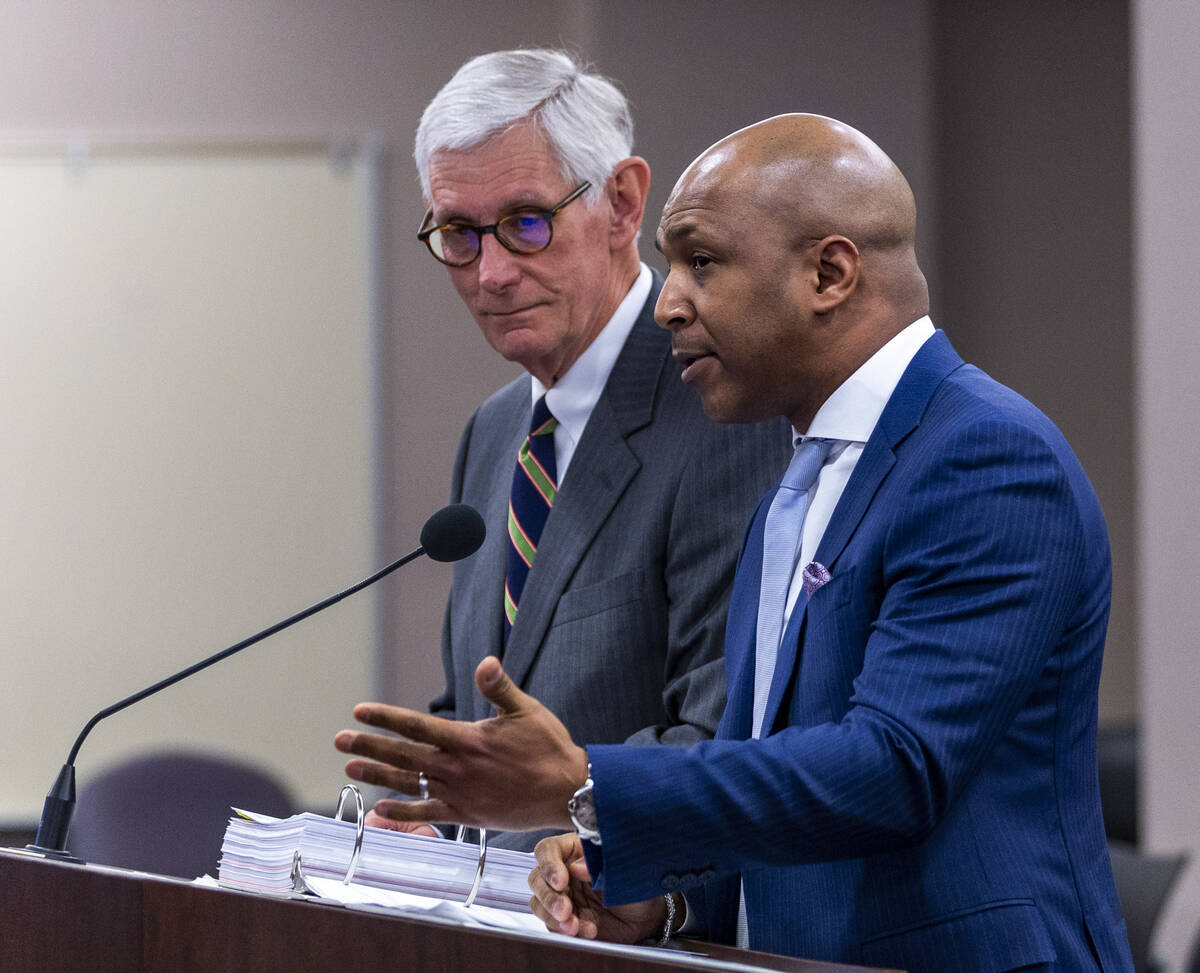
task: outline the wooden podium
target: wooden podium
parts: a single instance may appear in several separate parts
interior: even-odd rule
[[[682,970],[771,970],[798,973],[845,973],[866,968],[801,960],[701,943],[688,944],[684,952],[665,949],[633,956],[598,950],[563,937],[551,939],[474,929],[437,921],[349,909],[317,901],[279,898],[200,886],[172,878],[44,860],[0,849],[0,970],[4,973],[267,973],[408,971],[422,973],[522,973],[545,970],[566,973],[663,973]],[[697,966],[686,953],[706,954],[710,962]]]

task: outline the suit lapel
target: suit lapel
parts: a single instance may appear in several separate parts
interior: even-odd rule
[[[842,495],[818,547],[815,560],[832,570],[883,481],[895,463],[895,449],[917,427],[935,389],[952,371],[963,364],[943,332],[937,331],[922,347],[907,368],[887,404]]]
[[[814,560],[835,574],[838,561],[883,482],[896,462],[895,448],[917,427],[934,391],[944,378],[963,363],[942,331],[937,331],[921,348],[901,377],[857,463],[818,546]],[[806,618],[807,599],[802,593],[796,604],[781,642],[763,721],[764,733],[775,724],[789,682],[796,667]],[[761,572],[761,532],[759,566]],[[754,685],[750,683],[751,699]]]
[[[653,321],[653,311],[662,280],[656,273],[653,287],[626,342],[576,448],[563,487],[548,518],[539,545],[539,550],[523,592],[516,622],[504,654],[506,672],[521,686],[543,643],[557,604],[595,537],[641,466],[625,439],[651,421],[656,390],[669,358],[669,344]]]
[[[758,601],[761,583],[761,570],[765,519],[775,492],[774,488],[760,501],[746,533],[732,588],[726,626],[725,645],[725,664],[728,687],[726,707],[716,733],[719,739],[748,739],[752,732],[755,660],[755,637]]]

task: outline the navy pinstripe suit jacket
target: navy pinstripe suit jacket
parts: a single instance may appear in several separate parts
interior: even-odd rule
[[[740,878],[745,888],[751,947],[813,958],[927,971],[1132,970],[1101,823],[1095,750],[1097,693],[1111,588],[1109,549],[1100,504],[1060,431],[1032,405],[961,360],[940,331],[915,356],[888,404],[841,498],[815,556],[833,578],[797,606],[785,635],[767,705],[768,737],[750,742],[755,628],[766,496],[747,531],[730,607],[725,650],[730,699],[715,739],[683,751],[646,755],[615,747],[590,747],[603,845],[589,860],[610,905],[683,887],[716,941],[733,938]]]

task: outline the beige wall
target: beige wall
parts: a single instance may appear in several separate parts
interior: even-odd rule
[[[4,655],[0,739],[12,741],[0,763],[0,826],[37,819],[55,762],[66,756],[85,719],[103,707],[370,574],[376,565],[374,335],[367,275],[374,177],[370,158],[319,145],[290,147],[246,145],[220,153],[159,144],[157,157],[96,143],[65,165],[62,144],[16,158],[0,149],[0,377],[0,552],[0,646],[20,648]],[[152,748],[202,749],[250,760],[281,774],[302,806],[324,807],[340,787],[343,759],[328,745],[354,703],[372,690],[376,599],[368,592],[106,722],[80,751],[80,784],[90,783],[107,766]],[[281,735],[279,715],[303,712]]]
[[[1200,736],[1196,690],[1200,683],[1200,655],[1195,640],[1200,627],[1200,601],[1196,593],[1200,507],[1191,488],[1200,464],[1200,443],[1192,429],[1200,410],[1200,333],[1196,327],[1200,295],[1200,155],[1200,5],[1164,0],[1139,0],[1133,4],[1134,52],[1135,267],[1137,283],[1135,349],[1137,382],[1136,455],[1141,477],[1135,525],[1142,553],[1136,586],[1140,635],[1141,710],[1146,743],[1141,795],[1145,842],[1155,851],[1188,853],[1191,858],[1159,931],[1160,950],[1176,971],[1197,934],[1200,911]]]
[[[435,3],[314,0],[213,0],[203,5],[164,4],[150,0],[81,5],[67,0],[11,0],[0,36],[0,130],[77,130],[146,134],[329,134],[377,131],[391,156],[385,180],[385,317],[390,323],[380,366],[384,378],[381,558],[411,547],[425,517],[445,500],[456,438],[473,405],[516,371],[486,348],[443,273],[411,237],[423,211],[409,157],[412,133],[424,104],[467,56],[494,48],[527,44],[566,44],[621,81],[637,112],[637,147],[656,169],[649,212],[656,215],[677,172],[706,145],[740,125],[783,110],[812,109],[839,115],[871,132],[908,170],[927,210],[936,206],[929,146],[928,36],[924,3],[859,2],[832,13],[822,4],[726,3],[530,2],[519,8],[493,2]],[[426,563],[391,584],[395,607],[386,630],[396,652],[383,661],[384,696],[422,706],[439,687],[438,630],[448,569]],[[923,243],[929,264],[934,256],[930,232]],[[645,234],[646,259],[656,260]]]
[[[848,3],[600,0],[431,3],[395,0],[210,0],[202,5],[154,1],[7,0],[0,40],[0,131],[83,130],[108,133],[218,135],[378,133],[391,156],[385,178],[385,318],[389,325],[380,364],[383,380],[380,560],[410,548],[425,517],[444,501],[457,434],[474,404],[515,371],[486,348],[439,268],[411,238],[423,210],[409,159],[412,132],[424,103],[468,55],[509,45],[567,44],[622,82],[636,109],[638,149],[654,166],[650,225],[678,171],[703,147],[735,127],[782,110],[814,110],[844,118],[874,136],[911,177],[921,210],[921,253],[935,293],[935,318],[968,355],[1045,407],[1077,445],[1109,514],[1121,583],[1116,603],[1102,714],[1113,719],[1136,710],[1133,670],[1130,414],[1128,261],[1127,36],[1122,3],[1066,4],[1070,12],[1044,13],[1045,4],[966,5],[932,0],[853,0]],[[438,628],[448,569],[426,563],[392,582],[380,695],[421,706],[439,687]]]
[[[1003,4],[940,3],[934,23],[936,150],[941,221],[938,226],[942,274],[933,299],[965,356],[1036,403],[1061,427],[1092,479],[1106,515],[1113,551],[1113,606],[1101,691],[1101,718],[1110,722],[1135,716],[1137,709],[1135,602],[1136,561],[1133,457],[1133,358],[1129,159],[1130,148],[1128,12],[1123,2],[1047,4],[1033,0],[1010,0]]]

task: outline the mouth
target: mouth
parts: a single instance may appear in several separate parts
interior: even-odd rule
[[[502,310],[498,309],[486,309],[479,312],[488,317],[502,319],[516,317],[532,310],[539,305],[533,304],[513,309]]]
[[[673,357],[682,365],[681,379],[686,382],[691,380],[695,373],[694,369],[697,364],[714,357],[712,353],[699,349],[691,349],[677,348],[673,350]]]

